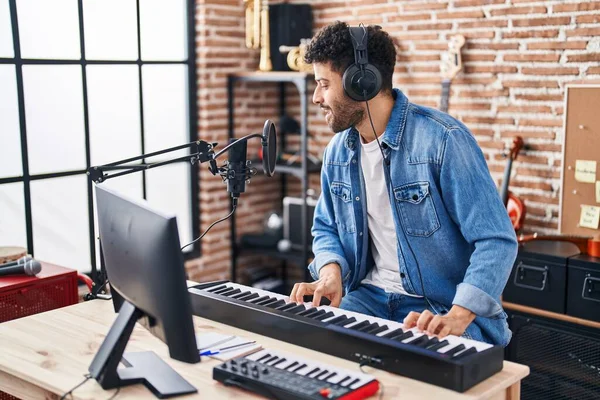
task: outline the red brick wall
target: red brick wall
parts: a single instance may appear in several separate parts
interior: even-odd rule
[[[439,72],[440,54],[447,49],[447,38],[458,32],[468,39],[463,51],[464,69],[452,83],[450,113],[464,122],[473,131],[488,160],[489,167],[499,186],[506,160],[502,157],[516,134],[522,136],[528,146],[514,164],[511,190],[525,201],[527,208],[526,231],[555,232],[558,225],[561,159],[565,86],[569,83],[600,83],[600,1],[526,0],[460,0],[438,1],[423,0],[401,1],[374,0],[364,1],[312,0],[315,30],[338,19],[351,23],[379,24],[399,41],[399,51],[394,82],[413,102],[437,108],[441,91]],[[198,1],[197,13],[199,138],[225,143],[227,134],[226,73],[255,70],[258,64],[258,51],[244,48],[243,0],[217,1]],[[279,114],[276,86],[262,85],[236,86],[236,136],[260,130],[265,118],[275,119]],[[279,207],[279,180],[256,177],[241,199],[237,225],[240,232],[261,230],[265,211]],[[192,276],[201,279],[227,276],[229,265],[229,225],[223,224],[214,228],[202,241],[203,257],[190,263]],[[227,194],[219,178],[203,170],[201,177],[201,210],[203,228],[229,211]],[[309,110],[310,152],[319,157],[331,136],[317,107],[312,104]],[[290,86],[287,98],[289,113],[299,117],[298,94]],[[269,261],[254,257],[242,259],[244,265],[255,265]],[[312,175],[310,187],[319,188],[318,175]],[[291,179],[291,191],[299,191],[299,182]]]

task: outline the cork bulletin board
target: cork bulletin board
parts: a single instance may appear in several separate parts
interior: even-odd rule
[[[562,189],[560,203],[560,212],[559,229],[562,234],[588,236],[593,236],[600,233],[599,225],[600,215],[600,85],[570,85],[566,87],[562,178]]]

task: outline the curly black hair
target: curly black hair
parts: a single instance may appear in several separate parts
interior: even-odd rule
[[[342,75],[348,66],[354,63],[354,51],[347,23],[336,20],[336,22],[321,29],[313,38],[307,47],[305,52],[304,61],[309,64],[316,63],[331,63],[332,69]],[[368,35],[368,54],[369,62],[378,68],[382,77],[382,91],[391,92],[392,88],[392,79],[396,58],[396,50],[394,40],[379,26],[368,25],[367,29]]]

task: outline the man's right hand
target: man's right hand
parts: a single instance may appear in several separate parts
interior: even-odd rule
[[[319,272],[319,280],[309,283],[296,283],[290,295],[290,300],[297,303],[304,303],[303,299],[304,295],[313,295],[313,306],[319,306],[322,297],[326,297],[331,301],[331,306],[336,307],[340,305],[343,291],[342,284],[341,269],[339,265],[335,263],[331,263],[322,267]]]

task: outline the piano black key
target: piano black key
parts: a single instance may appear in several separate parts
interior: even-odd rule
[[[450,343],[446,340],[443,340],[426,348],[429,350],[436,351],[448,345]]]
[[[276,310],[284,311],[288,311],[287,310],[297,306],[297,304],[292,302],[286,304],[283,306],[279,306],[281,307],[276,308]]]
[[[407,331],[404,333],[391,338],[396,341],[402,341],[415,335],[413,333],[412,331]]]
[[[271,358],[272,356],[271,354],[267,354],[265,355],[260,358],[255,361],[257,362],[261,362],[268,358]]]
[[[442,354],[446,356],[451,357],[455,354],[462,350],[463,350],[466,348],[464,344],[460,344],[443,353]]]
[[[315,308],[311,308],[296,314],[299,316],[305,316],[307,317],[317,312],[319,310]]]
[[[318,310],[317,312],[310,315],[309,318],[314,319],[316,319],[326,314],[326,311],[324,310]]]
[[[371,324],[369,323],[371,322],[364,320],[366,321],[359,322],[358,324],[354,325],[348,329],[359,330]]]
[[[358,330],[362,332],[368,333],[370,331],[375,329],[379,327],[380,326],[376,323],[371,323],[359,329]]]
[[[229,297],[236,299],[243,297],[252,293],[248,291],[244,291],[236,294]]]
[[[414,345],[420,347],[425,347],[428,345],[429,341],[429,339],[427,335],[424,335],[410,342],[411,345]]]
[[[298,365],[299,363],[296,361],[292,362],[291,364],[284,368],[285,370],[289,370],[294,367]]]
[[[267,306],[276,302],[279,301],[277,298],[272,298],[267,301],[266,301],[259,303],[255,303],[263,306]]]
[[[375,335],[379,333],[383,332],[389,329],[390,328],[386,325],[382,325],[384,326],[379,326],[379,327],[373,330],[367,332],[365,333],[369,333]]]
[[[218,285],[218,286],[207,289],[206,290],[207,292],[211,292],[213,293],[219,290],[221,290],[227,288],[227,286],[225,285]]]
[[[274,363],[270,365],[272,366],[276,366],[281,363],[286,361],[286,358],[282,358],[280,359]]]
[[[192,286],[190,289],[193,288],[200,290],[210,291],[210,289],[215,289],[218,287],[224,286],[223,284],[231,282],[228,280],[217,280],[219,281],[215,281],[207,282]]]
[[[258,297],[259,297],[259,294],[257,293],[249,293],[245,295],[237,297],[238,300],[247,301],[249,301]]]
[[[214,291],[211,293],[217,294],[221,294],[228,291],[233,290],[233,288],[226,286],[225,287]]]
[[[300,365],[292,370],[293,369],[287,369],[291,372],[297,372],[297,371],[302,369],[308,366],[304,363]]]
[[[263,296],[251,301],[251,303],[255,304],[259,304],[257,303],[264,301],[268,299],[270,299],[270,297],[268,296]]]
[[[429,343],[424,347],[427,348],[427,349],[438,343],[439,343],[439,339],[436,337],[432,337],[429,341]]]
[[[306,307],[302,304],[300,304],[296,306],[285,311],[294,314],[296,314],[302,311],[306,310]]]
[[[326,370],[321,370],[318,368],[317,367],[317,372],[315,372],[311,374],[310,373],[306,375],[312,378],[315,378],[323,372],[329,372]]]
[[[222,291],[218,292],[214,292],[220,295],[224,295],[225,296],[230,293],[235,291],[237,289],[233,288],[227,288],[229,289]]]
[[[329,375],[331,371],[325,370],[323,371],[322,371],[313,377],[320,380],[323,380],[324,377]]]
[[[403,329],[399,328],[397,329],[392,331],[382,336],[382,337],[386,338],[390,338],[390,339],[403,333],[404,333]]]
[[[356,322],[356,318],[352,317],[348,318],[347,317],[345,321],[336,322],[336,325],[339,326],[345,326],[354,322]]]
[[[333,377],[337,375],[337,373],[335,372],[331,372],[331,373],[323,377],[319,378],[321,380],[326,381]]]
[[[263,361],[261,362],[265,364],[266,364],[273,361],[277,360],[280,357],[276,356],[274,356],[270,357],[270,358]]]
[[[284,300],[282,299],[275,302],[271,303],[267,305],[266,306],[270,308],[276,308],[286,304]]]
[[[328,312],[326,312],[326,313],[316,317],[313,318],[316,320],[321,321],[325,319],[330,318],[334,316],[334,313],[330,311]]]
[[[357,378],[353,380],[352,381],[345,385],[343,386],[347,386],[350,387],[356,383],[360,381],[361,380]]]
[[[458,354],[456,354],[451,358],[456,359],[460,359],[471,354],[477,353],[477,349],[475,347],[471,347],[466,350]]]
[[[314,368],[305,375],[307,376],[311,375],[311,374],[316,372],[320,370],[320,368],[316,367]]]
[[[337,384],[342,386],[346,386],[348,385],[343,383],[347,381],[349,382],[351,378],[350,376],[347,376],[337,383]]]
[[[230,297],[235,295],[241,293],[241,289],[238,288],[230,292],[227,292],[226,296]]]
[[[348,318],[347,317],[343,315],[340,315],[336,317],[329,321],[327,322],[331,324],[336,324],[337,322],[344,321]]]

